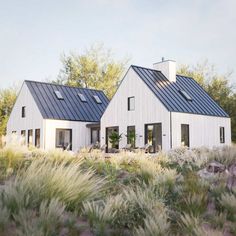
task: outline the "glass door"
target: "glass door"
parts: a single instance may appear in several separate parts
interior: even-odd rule
[[[154,124],[146,124],[145,127],[145,144],[149,144],[150,146],[149,152],[154,153],[160,151],[162,148],[162,125],[161,123],[158,123]]]

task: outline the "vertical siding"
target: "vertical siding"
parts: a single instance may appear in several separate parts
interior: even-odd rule
[[[55,138],[57,128],[66,129],[72,129],[72,151],[76,152],[80,149],[89,145],[90,145],[90,129],[85,126],[89,123],[85,122],[70,121],[60,120],[51,120],[47,119],[46,121],[45,119],[45,149],[53,149],[55,148],[56,136]]]
[[[204,146],[212,148],[213,146],[230,145],[231,143],[231,131],[230,118],[219,117],[190,114],[182,113],[174,113],[173,111],[172,115],[173,147],[181,147],[181,124],[189,124],[190,147],[199,147]],[[220,143],[220,133],[219,129],[221,126],[225,127],[225,144]]]
[[[122,134],[122,139],[120,143],[121,148],[125,146],[127,142],[126,134],[127,132],[127,126],[135,125],[137,137],[136,140],[136,147],[144,147],[144,124],[151,123],[162,123],[162,133],[163,149],[170,149],[170,133],[169,126],[170,118],[169,113],[163,105],[156,97],[153,93],[131,68],[130,68],[119,88],[111,101],[101,119],[101,144],[105,144],[105,128],[112,126],[119,126],[119,133]],[[127,98],[135,95],[135,111],[128,111],[127,106]]]
[[[41,131],[41,137],[40,144],[42,149],[43,147],[43,142],[44,144],[43,135],[43,118],[31,94],[26,84],[24,83],[19,94],[15,104],[11,113],[9,119],[7,126],[7,135],[11,135],[12,131],[16,131],[18,136],[19,134],[20,136],[21,130],[26,130],[26,136],[29,129],[33,129],[33,143],[35,139],[35,129],[40,129]],[[21,113],[23,105],[24,106],[26,107],[26,117],[24,118],[21,117]]]

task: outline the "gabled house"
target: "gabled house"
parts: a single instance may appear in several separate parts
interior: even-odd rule
[[[25,144],[33,145],[45,149],[61,148],[70,150],[77,151],[81,148],[100,141],[100,120],[103,113],[109,102],[108,99],[102,91],[67,86],[41,82],[29,81],[24,81],[15,104],[11,113],[7,126],[7,134],[9,135],[13,133],[23,136]]]
[[[134,147],[143,147],[148,144],[151,152],[155,152],[183,146],[194,147],[199,147],[204,146],[209,147],[227,145],[231,145],[231,134],[230,119],[228,115],[204,90],[194,79],[176,74],[176,65],[175,61],[167,60],[155,64],[152,69],[132,65],[128,70],[121,83],[117,91],[110,102],[101,118],[101,145],[107,144],[108,152],[112,147],[109,137],[114,131],[121,136],[121,140],[116,144],[116,148],[124,148],[129,142]]]

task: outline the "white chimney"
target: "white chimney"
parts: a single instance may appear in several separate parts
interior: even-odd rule
[[[163,57],[161,62],[154,63],[153,66],[154,69],[157,70],[161,71],[168,80],[172,82],[176,82],[176,62],[172,60],[164,60],[164,58]]]

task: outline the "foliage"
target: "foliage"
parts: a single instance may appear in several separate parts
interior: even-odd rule
[[[112,148],[116,148],[120,141],[122,137],[122,134],[119,135],[119,133],[115,131],[113,131],[109,136],[109,141],[111,142],[112,146]]]
[[[11,87],[9,88],[0,90],[0,139],[1,137],[1,136],[6,134],[6,128],[8,119],[14,104],[16,99],[17,94],[16,90],[17,92],[16,88]],[[1,139],[0,140],[0,147],[2,146]]]
[[[111,50],[107,49],[101,44],[95,44],[88,49],[84,52],[79,54],[73,53],[67,55],[63,55],[62,60],[63,67],[58,77],[57,83],[80,87],[98,89],[104,91],[106,95],[110,98],[114,95],[120,81],[122,75],[126,66],[127,60],[120,61],[116,61],[112,58],[113,56]]]

